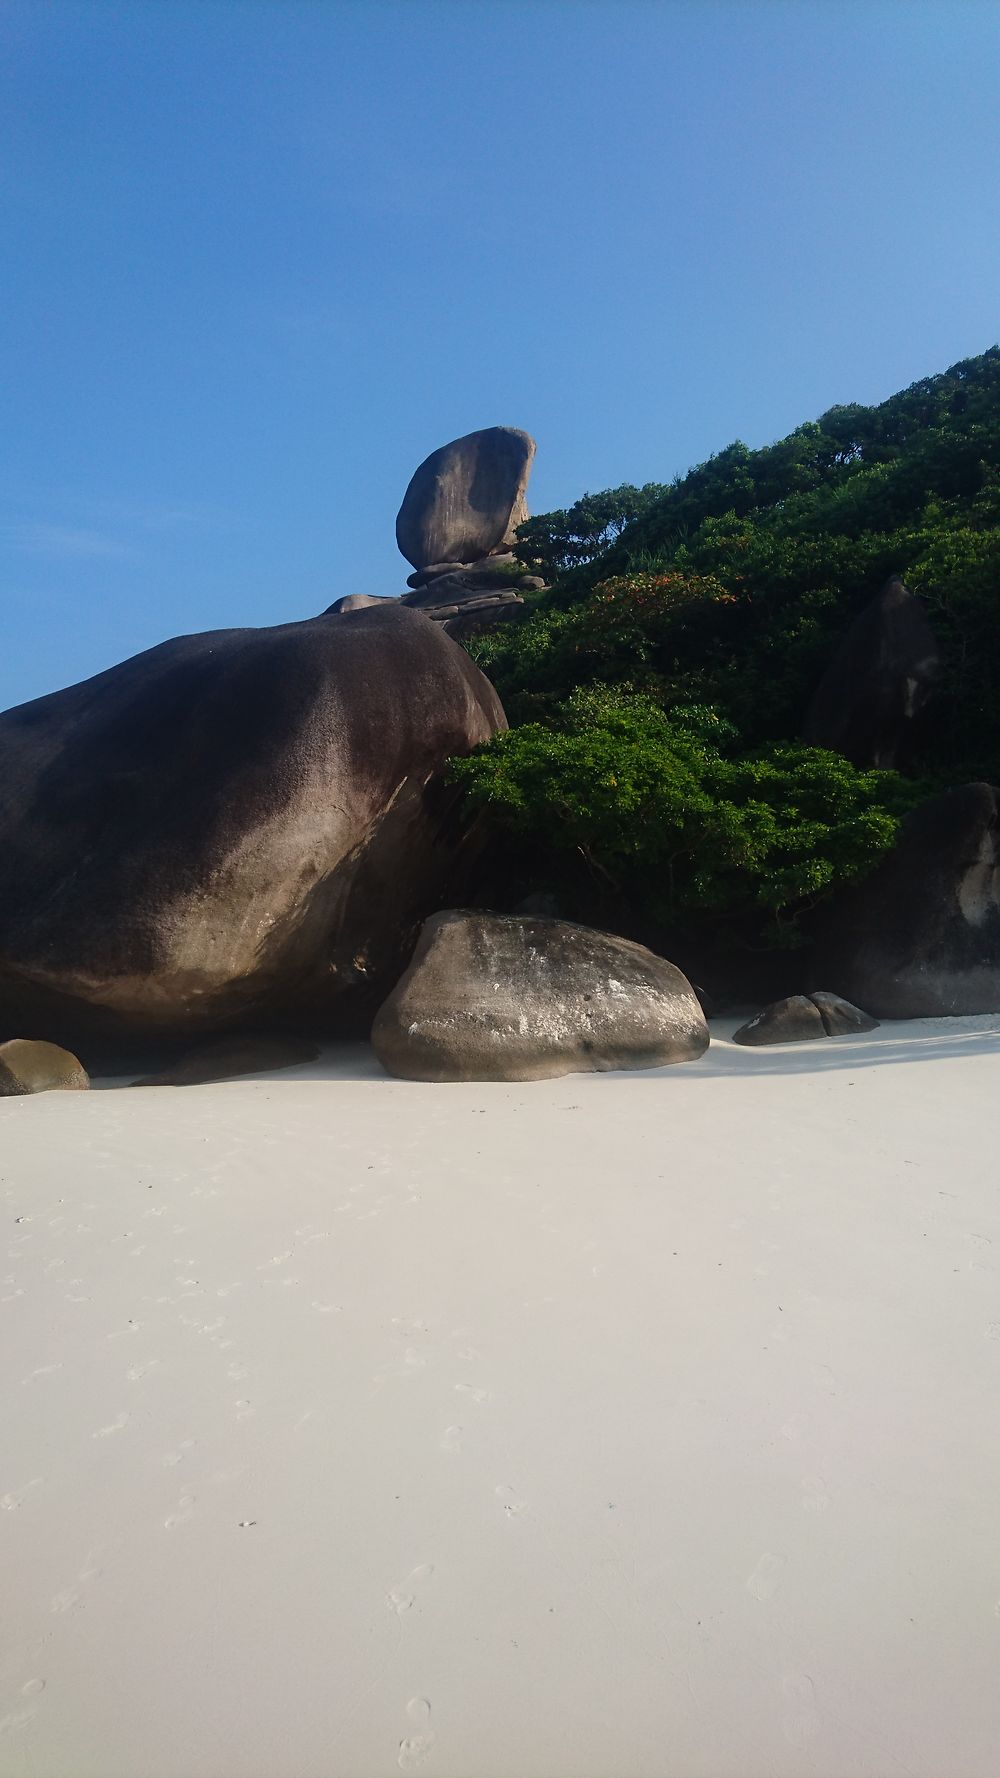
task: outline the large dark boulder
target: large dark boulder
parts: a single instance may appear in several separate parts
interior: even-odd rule
[[[430,1081],[533,1079],[581,1071],[648,1068],[695,1059],[708,1047],[709,1035],[704,1015],[688,981],[675,966],[635,943],[581,926],[539,916],[506,916],[462,910],[437,914],[426,922],[410,967],[378,1013],[371,1037],[377,1055],[390,1074]]]
[[[894,576],[855,620],[815,692],[802,729],[807,744],[841,753],[859,767],[893,768],[915,720],[929,697],[939,670],[938,647],[920,601]]]
[[[441,627],[393,600],[366,609],[272,628],[227,631],[175,638],[88,681],[0,715],[0,1032],[33,1027],[54,1034],[185,1034],[281,1021],[327,1023],[354,1003],[369,1017],[401,970],[421,919],[454,894],[464,843],[453,794],[440,788],[440,767],[506,725],[495,690]]]
[[[981,782],[950,791],[922,804],[903,821],[898,842],[869,879],[838,899],[817,947],[817,968],[878,1019],[1000,1012],[1000,826],[997,788]]]
[[[536,444],[527,433],[511,427],[492,427],[466,435],[436,450],[418,467],[408,486],[396,522],[396,538],[401,553],[417,570],[435,564],[476,562],[512,541],[517,527],[527,516],[525,493]]]

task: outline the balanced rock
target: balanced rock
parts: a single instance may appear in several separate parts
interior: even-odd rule
[[[869,878],[837,899],[819,943],[824,970],[879,1018],[902,1019],[933,1016],[1000,1012],[1000,789],[980,782],[940,794],[912,811],[902,823],[897,843]]]
[[[89,1076],[78,1059],[68,1051],[50,1042],[24,1039],[13,1039],[0,1044],[0,1097],[28,1095],[53,1090],[84,1090],[90,1087]]]
[[[525,493],[536,444],[527,433],[503,425],[471,433],[436,450],[418,467],[408,486],[396,522],[396,538],[401,553],[417,570],[432,564],[473,563],[513,541],[517,526],[527,517]]]
[[[425,923],[411,965],[376,1017],[371,1039],[378,1058],[391,1074],[425,1081],[523,1080],[583,1071],[650,1068],[695,1059],[707,1048],[710,1034],[689,982],[676,967],[639,945],[589,928],[539,916],[507,916],[458,910],[435,914]]]
[[[734,1032],[732,1041],[749,1046],[761,1046],[805,1041],[870,1031],[877,1028],[879,1022],[838,995],[825,990],[817,990],[807,996],[795,995],[773,1002]]]
[[[90,680],[0,715],[0,1004],[11,1023],[40,1025],[74,1043],[78,1032],[115,1041],[125,1034],[190,1034],[311,1019],[323,1024],[354,1004],[353,1022],[369,1015],[398,975],[420,922],[442,899],[467,848],[454,794],[440,785],[443,763],[507,726],[494,689],[441,626],[386,599],[365,610],[270,628],[223,631],[173,639]]]
[[[916,717],[929,698],[939,669],[939,651],[922,605],[897,576],[892,578],[855,620],[815,692],[804,723],[803,734],[807,744],[839,752],[860,767],[892,768]]]

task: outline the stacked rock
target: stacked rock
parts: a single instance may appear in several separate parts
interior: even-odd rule
[[[419,466],[408,486],[395,525],[400,551],[413,567],[402,602],[443,623],[450,634],[461,636],[521,613],[523,589],[545,587],[542,579],[526,575],[511,548],[518,526],[527,516],[525,493],[536,444],[527,433],[510,427],[492,427],[464,436],[436,450]]]

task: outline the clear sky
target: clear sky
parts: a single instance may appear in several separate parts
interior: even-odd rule
[[[871,402],[1000,340],[1000,4],[995,0],[645,0],[279,0],[91,0],[6,0],[0,8],[0,352],[4,437],[0,501],[0,707],[44,693],[181,631],[306,618],[344,592],[398,593],[408,569],[395,550],[393,520],[411,470],[438,444],[484,424],[522,425],[539,440],[529,503],[540,512],[621,481],[666,480],[738,437],[760,445],[840,401]]]

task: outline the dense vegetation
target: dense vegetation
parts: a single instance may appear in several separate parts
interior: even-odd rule
[[[802,938],[803,915],[831,890],[867,871],[893,839],[902,811],[936,785],[1000,776],[1000,623],[1000,347],[872,407],[837,407],[772,446],[754,451],[737,442],[669,486],[621,487],[525,523],[516,548],[526,566],[552,580],[525,621],[493,630],[469,646],[503,697],[513,729],[454,769],[501,846],[510,888],[545,885],[567,911],[657,940],[724,928],[736,945],[794,944]],[[808,700],[848,625],[892,573],[922,596],[942,653],[942,679],[906,762],[908,776],[857,770],[838,756],[803,747],[799,738]]]

